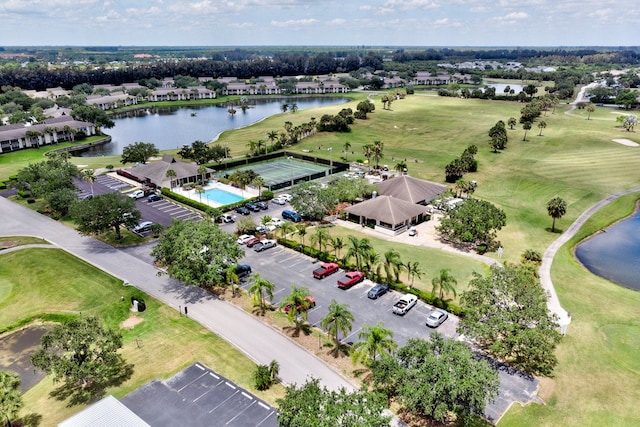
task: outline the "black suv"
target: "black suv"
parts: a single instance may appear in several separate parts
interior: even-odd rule
[[[243,215],[250,215],[250,213],[251,213],[249,209],[243,206],[239,206],[241,207],[237,207],[235,211],[236,211],[236,213]]]
[[[245,204],[245,206],[246,208],[254,212],[258,212],[262,209],[254,203],[253,202],[249,202]]]
[[[260,209],[265,210],[269,209],[268,208],[268,203],[265,201],[257,201],[259,202],[255,202],[255,206],[256,204]]]

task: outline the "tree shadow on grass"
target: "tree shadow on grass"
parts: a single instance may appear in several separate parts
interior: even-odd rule
[[[42,415],[34,413],[30,413],[12,422],[12,427],[36,427],[40,425],[42,421]]]
[[[68,400],[67,407],[71,407],[76,405],[92,403],[96,401],[104,396],[107,388],[117,386],[130,379],[133,373],[134,364],[128,364],[124,363],[108,378],[103,381],[96,381],[84,386],[78,384],[65,381],[58,387],[50,392],[50,396],[61,401]]]
[[[294,325],[292,326],[287,326],[283,327],[284,332],[285,331],[293,337],[299,337],[301,332],[306,336],[310,335],[312,331],[312,330],[311,326],[307,323],[303,323],[298,326]]]
[[[545,230],[546,231],[550,233],[557,234],[561,234],[565,231],[563,229],[556,227],[555,228],[553,231],[551,227],[546,227]]]

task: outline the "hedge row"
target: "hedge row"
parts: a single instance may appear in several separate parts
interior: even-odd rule
[[[162,187],[161,190],[163,197],[171,199],[175,201],[203,212],[215,218],[217,218],[224,212],[232,211],[238,207],[252,201],[263,200],[268,200],[273,197],[273,193],[266,191],[263,192],[262,197],[256,197],[250,198],[231,204],[221,206],[217,208],[212,207],[206,204],[193,199],[171,191],[168,188]]]
[[[458,316],[464,316],[463,308],[459,306],[441,299],[429,292],[423,291],[419,289],[411,287],[401,282],[397,282],[389,285],[390,288],[403,293],[412,293],[427,304],[444,309]],[[340,259],[337,259],[334,254],[323,251],[322,252],[312,246],[302,245],[296,241],[283,238],[277,240],[281,245],[302,253],[310,257],[315,258],[323,262],[333,262],[338,264],[342,269],[351,271],[356,269],[355,265],[344,262]],[[365,272],[365,277],[377,283],[380,279],[370,272]]]

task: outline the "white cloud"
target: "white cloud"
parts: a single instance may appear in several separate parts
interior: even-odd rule
[[[241,29],[245,29],[254,27],[254,24],[249,22],[243,22],[241,23],[232,23],[228,25],[231,27]]]
[[[527,19],[529,15],[525,12],[513,12],[504,16],[502,19],[509,20],[516,20]]]
[[[309,18],[305,19],[301,19],[282,21],[278,21],[272,20],[271,25],[275,27],[286,28],[298,28],[302,27],[311,26],[316,24],[320,22],[313,18]]]
[[[384,3],[383,7],[388,8],[396,8],[401,10],[420,9],[430,9],[440,7],[439,4],[431,0],[388,0]]]
[[[339,26],[344,24],[348,21],[346,19],[338,18],[337,18],[327,22],[331,25],[334,25]]]

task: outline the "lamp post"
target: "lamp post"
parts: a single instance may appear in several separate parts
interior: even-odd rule
[[[293,164],[292,162],[293,158],[294,157],[290,156],[286,158],[288,159],[290,166],[290,184],[292,188],[294,184],[293,175]]]
[[[333,167],[332,160],[332,147],[330,147],[326,149],[330,152],[330,169],[329,173],[331,176]]]

